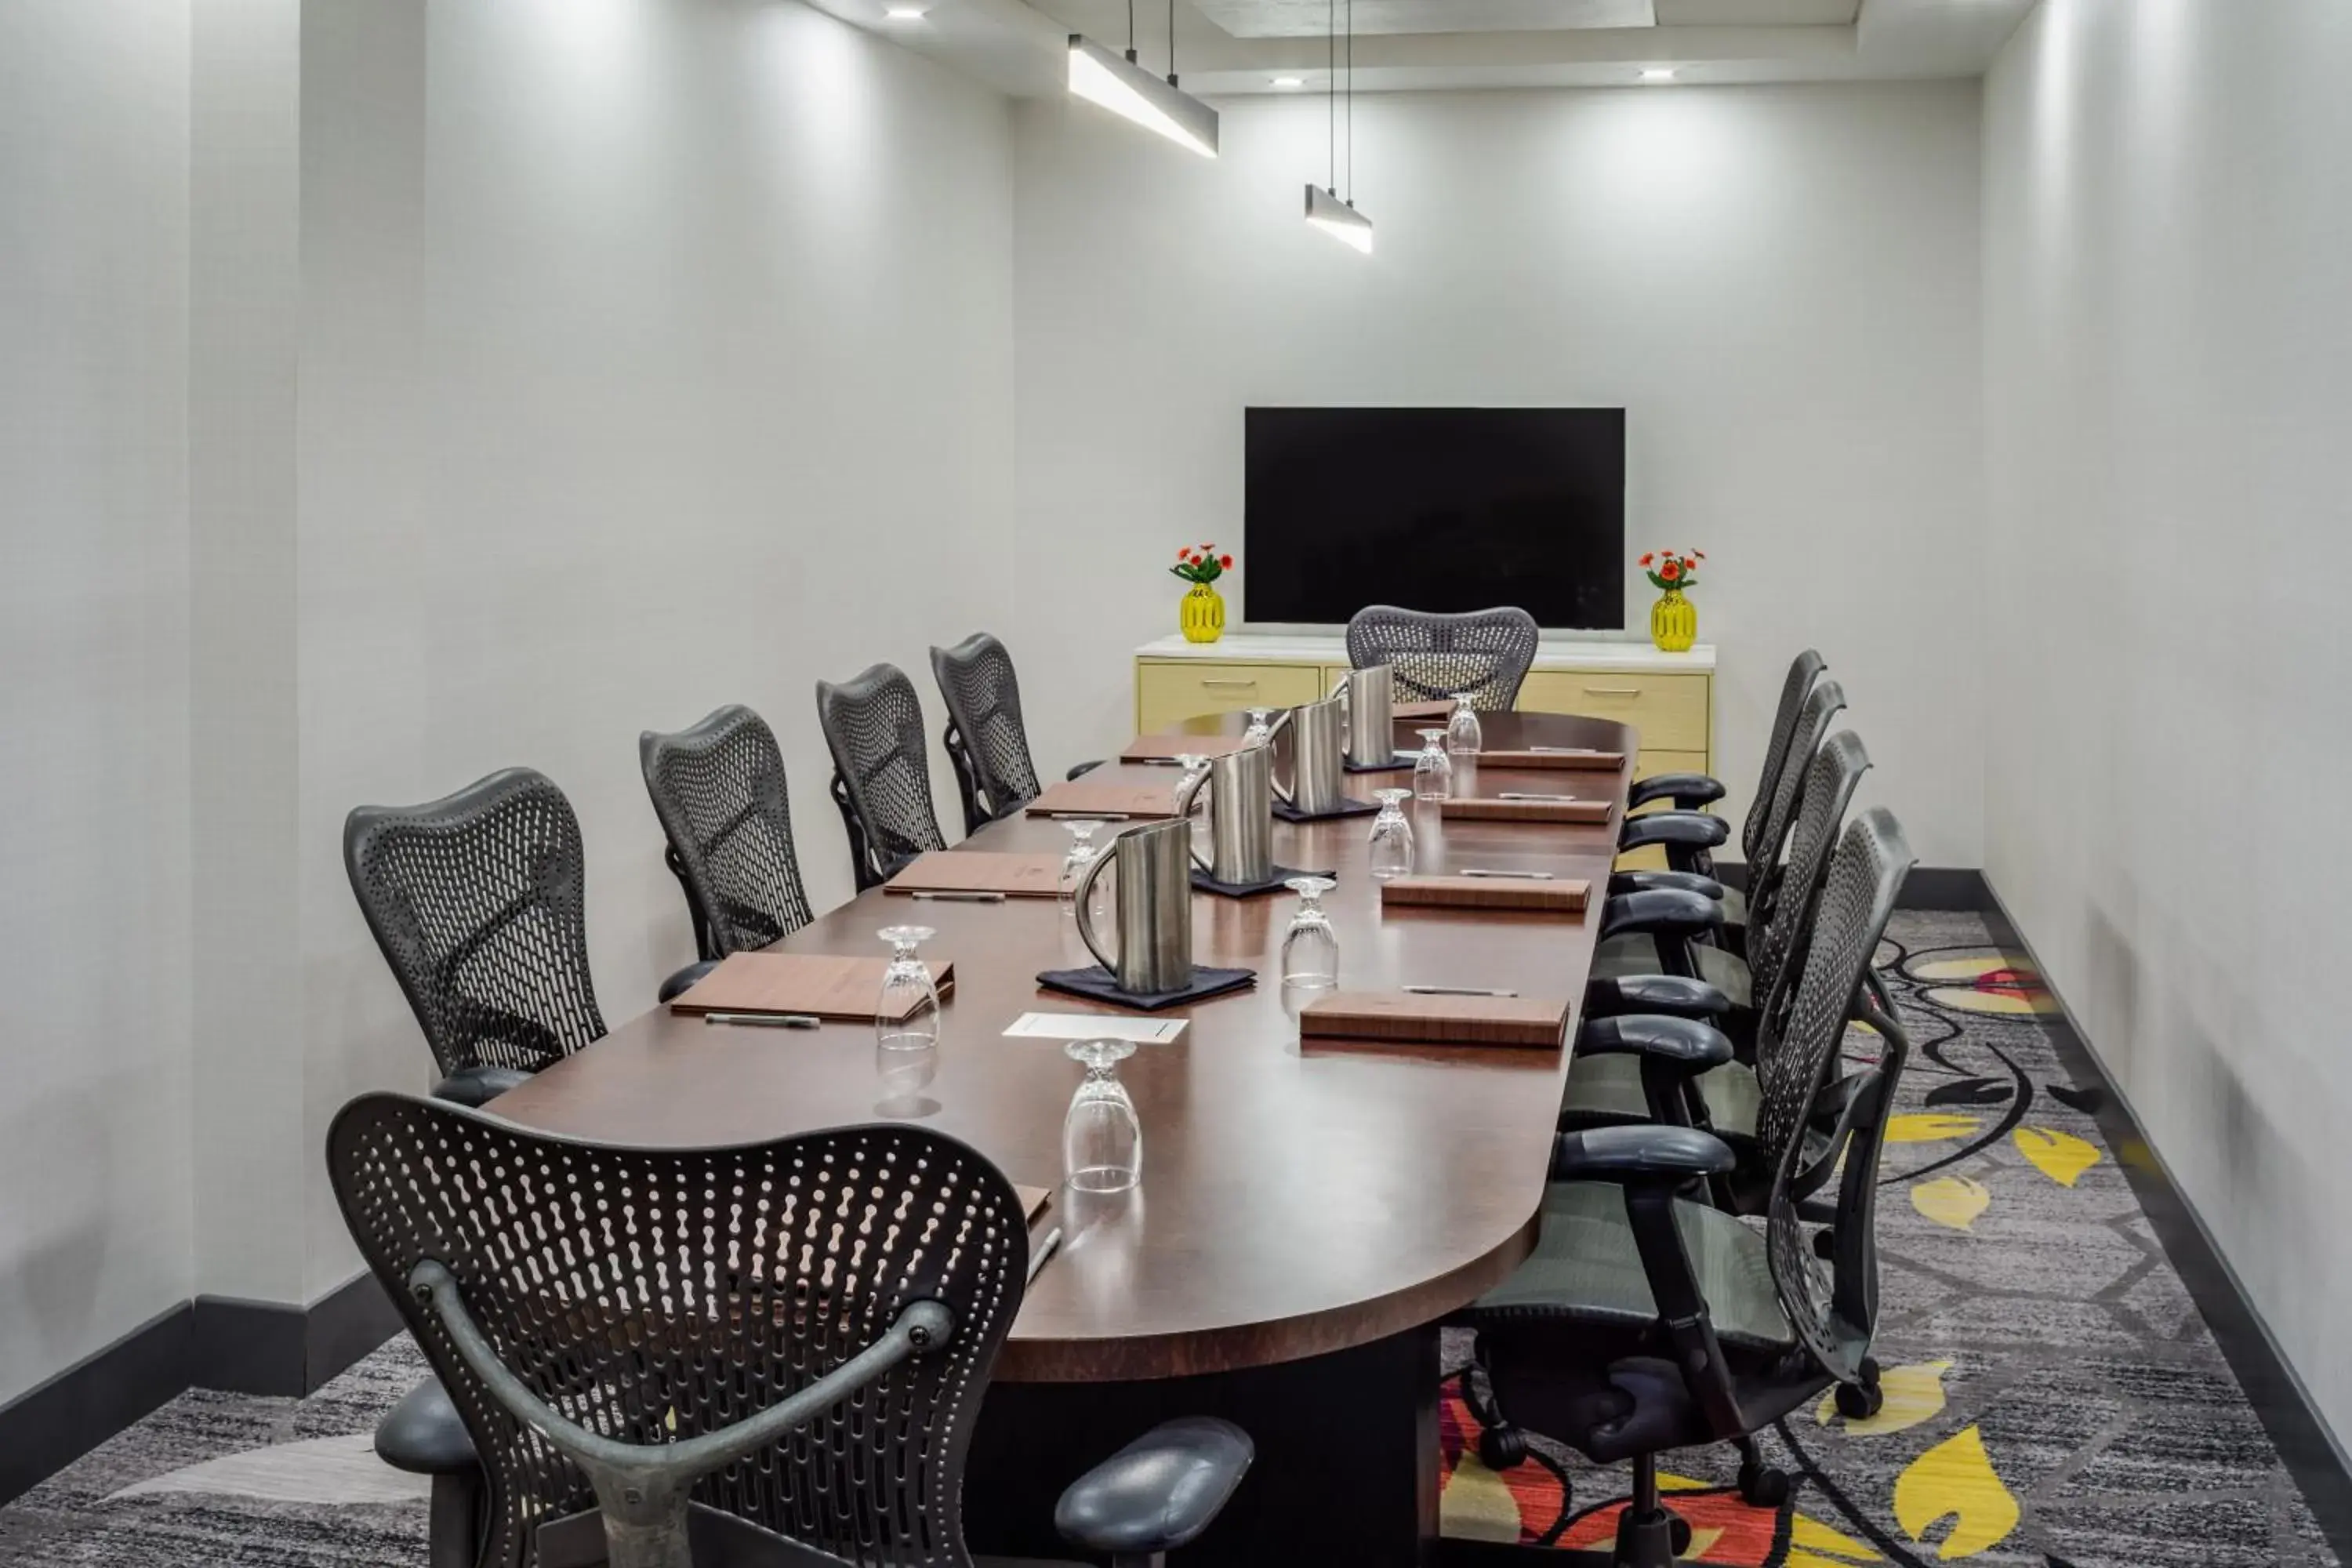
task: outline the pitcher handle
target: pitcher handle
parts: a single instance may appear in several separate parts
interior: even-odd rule
[[[1275,740],[1292,721],[1298,710],[1292,708],[1284,710],[1269,728],[1265,744],[1278,757],[1278,752],[1275,751]],[[1286,805],[1296,805],[1292,786],[1285,786],[1270,767],[1269,774],[1272,790],[1276,798]],[[1296,781],[1296,744],[1293,749],[1293,786]]]
[[[1094,886],[1107,864],[1110,861],[1118,843],[1118,835],[1114,837],[1081,875],[1074,889],[1074,911],[1079,934],[1086,947],[1106,971],[1116,977],[1118,964],[1103,948],[1093,927],[1091,897]]]
[[[1189,823],[1193,812],[1199,793],[1211,784],[1212,767],[1205,765],[1178,788],[1175,798],[1175,813],[1177,817]],[[1188,851],[1194,864],[1205,872],[1212,869],[1212,862],[1201,854],[1196,837],[1188,838]]]

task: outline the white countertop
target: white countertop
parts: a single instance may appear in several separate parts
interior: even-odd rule
[[[1214,643],[1194,644],[1173,633],[1140,646],[1134,651],[1138,658],[1347,665],[1344,637],[1257,634],[1229,634]],[[1715,645],[1702,643],[1683,653],[1663,653],[1647,640],[1584,638],[1540,640],[1533,668],[1711,674],[1716,667]]]

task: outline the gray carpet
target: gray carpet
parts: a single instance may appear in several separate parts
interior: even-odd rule
[[[2333,1556],[2062,1068],[2039,1018],[2048,1001],[2021,961],[1994,950],[1974,916],[1899,915],[1883,960],[1916,1047],[1881,1202],[1885,1312],[1877,1354],[1890,1371],[1888,1410],[1864,1430],[1802,1413],[1767,1444],[1801,1481],[1789,1508],[1752,1510],[1723,1491],[1732,1469],[1716,1452],[1679,1456],[1673,1468],[1693,1485],[1676,1501],[1697,1528],[1694,1561],[1752,1568],[1917,1568],[1946,1561],[2011,1568],[2327,1568]],[[423,1371],[415,1351],[402,1341],[303,1401],[190,1393],[0,1512],[0,1560],[17,1565],[240,1564],[242,1568],[415,1568],[424,1562],[424,1491],[368,1457],[363,1435]],[[1464,1413],[1447,1401],[1447,1533],[1579,1548],[1604,1538],[1621,1485],[1556,1451],[1498,1478],[1464,1451]]]

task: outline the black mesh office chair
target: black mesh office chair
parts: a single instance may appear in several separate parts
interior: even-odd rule
[[[1003,1173],[965,1144],[927,1129],[894,1124],[827,1130],[744,1147],[686,1150],[613,1147],[536,1133],[478,1112],[409,1097],[372,1093],[347,1105],[329,1133],[329,1172],[348,1226],[435,1370],[477,1461],[470,1519],[451,1518],[444,1568],[608,1563],[614,1568],[776,1568],[803,1563],[967,1564],[961,1510],[964,1461],[992,1362],[1022,1300],[1030,1250],[1024,1207]],[[1056,1520],[1073,1543],[1139,1568],[1205,1530],[1248,1468],[1250,1441],[1227,1423],[1197,1418],[1164,1425],[1069,1489]]]
[[[1869,965],[1913,858],[1892,815],[1874,807],[1846,828],[1832,864],[1817,930],[1777,1044],[1767,1055],[1758,1136],[1775,1173],[1763,1230],[1680,1194],[1732,1168],[1735,1152],[1709,1133],[1682,1127],[1619,1127],[1560,1135],[1533,1256],[1470,1311],[1482,1377],[1470,1380],[1484,1458],[1501,1468],[1525,1458],[1524,1432],[1541,1432],[1602,1463],[1633,1462],[1633,1498],[1621,1518],[1614,1559],[1623,1568],[1668,1568],[1690,1532],[1659,1496],[1655,1457],[1667,1450],[1730,1440],[1743,1447],[1742,1492],[1760,1506],[1786,1498],[1787,1478],[1762,1467],[1751,1435],[1834,1386],[1841,1409],[1860,1417],[1879,1408],[1878,1369],[1869,1355],[1879,1310],[1874,1204],[1887,1112],[1910,1049],[1905,1032],[1869,983]],[[1877,1062],[1841,1075],[1836,1069],[1849,1021],[1867,1022],[1882,1040]],[[1833,1204],[1813,1202],[1834,1184]]]
[[[1473,706],[1483,710],[1508,710],[1516,706],[1519,689],[1538,650],[1538,632],[1533,617],[1521,608],[1503,607],[1461,614],[1436,614],[1381,605],[1360,609],[1349,621],[1345,640],[1351,667],[1360,668],[1385,664],[1391,667],[1399,701],[1433,700],[1469,691]]]
[[[1770,823],[1770,807],[1788,772],[1794,740],[1808,698],[1827,666],[1817,650],[1806,649],[1796,658],[1786,675],[1758,785],[1741,830],[1743,861],[1751,869],[1769,858],[1764,847]],[[1696,812],[1725,796],[1725,786],[1708,774],[1664,773],[1634,782],[1628,796],[1628,812],[1659,801],[1669,801],[1678,812]],[[1748,900],[1738,889],[1724,891],[1727,927],[1736,932],[1748,922]],[[1637,872],[1623,874],[1639,886],[1688,885],[1667,874]]]
[[[782,757],[772,731],[748,707],[730,704],[677,733],[641,732],[640,764],[651,801],[667,840],[665,860],[683,886],[700,960],[665,981],[659,997],[665,1003],[692,984],[728,953],[763,948],[808,924],[813,917],[797,864]]]
[[[880,885],[917,854],[946,847],[933,805],[920,708],[913,685],[898,668],[883,662],[838,685],[819,680],[816,687],[818,717],[835,765],[830,786],[848,837],[856,889],[861,891]]]
[[[1651,1121],[1697,1126],[1724,1137],[1742,1157],[1741,1168],[1717,1189],[1729,1206],[1752,1213],[1765,1197],[1772,1172],[1756,1165],[1755,1134],[1761,1095],[1759,1052],[1778,1034],[1763,1018],[1766,1007],[1787,1005],[1790,992],[1782,983],[1801,964],[1819,917],[1819,897],[1845,812],[1870,762],[1859,737],[1849,730],[1825,742],[1806,775],[1780,893],[1764,924],[1750,931],[1746,959],[1694,945],[1688,950],[1705,981],[1738,1003],[1721,1013],[1705,1016],[1703,1030],[1655,1017],[1591,1020],[1584,1026],[1562,1101],[1562,1128]]]
[[[357,807],[346,819],[343,846],[347,872],[363,915],[415,1015],[444,1079],[434,1092],[442,1098],[478,1106],[606,1032],[591,984],[585,941],[583,846],[577,818],[561,789],[536,771],[513,767],[441,799],[412,807]]]
[[[932,647],[929,656],[950,719],[942,740],[958,778],[967,833],[1020,810],[1042,793],[1026,735],[1016,678],[1010,654],[997,638],[978,632],[950,648]]]

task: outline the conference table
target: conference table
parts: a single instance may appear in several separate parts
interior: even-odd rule
[[[967,1535],[975,1552],[1053,1556],[1052,1503],[1063,1486],[1157,1420],[1181,1414],[1222,1414],[1251,1431],[1260,1456],[1250,1479],[1191,1557],[1217,1563],[1386,1565],[1429,1562],[1437,1542],[1439,1321],[1506,1278],[1532,1248],[1569,1050],[1303,1042],[1278,956],[1296,895],[1192,898],[1196,963],[1256,969],[1256,988],[1158,1015],[1191,1020],[1174,1044],[1142,1044],[1118,1069],[1143,1128],[1140,1184],[1108,1198],[1061,1190],[1061,1124],[1082,1072],[1059,1040],[1003,1036],[1021,1013],[1106,1010],[1038,987],[1037,973],[1092,962],[1057,900],[920,901],[873,889],[783,941],[781,951],[883,956],[878,929],[900,922],[935,927],[924,956],[956,968],[942,1011],[938,1072],[917,1103],[882,1100],[871,1024],[828,1024],[812,1032],[715,1026],[661,1008],[635,1018],[495,1102],[498,1115],[564,1134],[628,1144],[713,1146],[908,1115],[973,1144],[1017,1183],[1056,1189],[1035,1234],[1059,1226],[1060,1246],[1031,1284],[992,1373],[964,1486]],[[1614,802],[1606,826],[1442,819],[1433,803],[1411,805],[1419,871],[1524,868],[1591,882],[1593,903],[1583,916],[1383,906],[1366,868],[1369,817],[1276,826],[1276,861],[1338,878],[1326,904],[1339,943],[1342,990],[1430,984],[1507,988],[1529,996],[1582,997],[1638,740],[1616,722],[1546,713],[1484,715],[1486,748],[1585,747],[1625,754],[1616,772],[1471,770],[1455,793],[1569,792]],[[1030,852],[1065,849],[1069,835],[1058,821],[1020,816],[985,826],[961,847]],[[1088,780],[1174,786],[1175,769],[1111,763]],[[1352,795],[1412,782],[1402,772],[1349,775]],[[1200,732],[1239,728],[1231,716],[1193,721]]]

